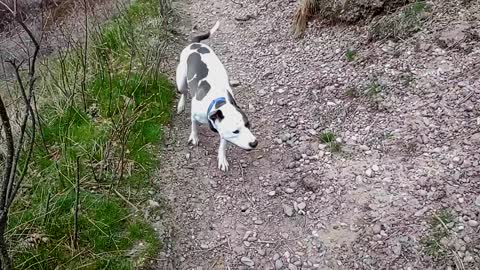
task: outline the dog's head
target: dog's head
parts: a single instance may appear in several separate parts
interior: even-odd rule
[[[210,112],[208,116],[211,128],[215,131],[219,133],[220,137],[246,150],[252,150],[257,147],[258,143],[255,136],[252,133],[250,129],[250,122],[242,110],[238,107],[230,93],[228,93],[228,102],[217,102],[214,109]]]

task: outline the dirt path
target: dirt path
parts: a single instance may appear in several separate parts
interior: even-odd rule
[[[220,30],[208,41],[225,64],[232,79],[241,82],[234,90],[238,101],[248,114],[260,142],[259,149],[250,153],[231,147],[228,153],[231,170],[224,174],[217,169],[216,156],[218,138],[205,127],[200,130],[200,147],[186,147],[189,131],[189,111],[175,118],[163,156],[158,182],[159,192],[165,194],[172,208],[175,227],[170,252],[164,255],[176,269],[436,269],[462,263],[465,269],[477,269],[480,264],[478,227],[480,199],[479,193],[480,95],[479,67],[480,57],[478,41],[463,38],[456,47],[445,48],[438,42],[437,33],[447,34],[464,24],[478,29],[478,7],[465,10],[461,22],[450,20],[459,10],[455,3],[447,9],[449,13],[431,23],[429,29],[402,43],[387,42],[367,44],[364,28],[313,27],[303,39],[294,39],[289,28],[296,1],[242,1],[242,6],[230,0],[189,1],[185,11],[201,31],[211,27],[217,19],[221,20]],[[448,225],[452,233],[441,238],[448,250],[442,260],[434,262],[422,241],[431,236],[432,212],[447,208],[454,214]],[[320,144],[320,133],[326,130],[335,132],[342,151],[331,151],[328,146]],[[355,48],[359,59],[351,63],[345,59],[345,50]],[[365,90],[371,94],[370,98],[359,97]],[[253,18],[239,22],[248,15]]]

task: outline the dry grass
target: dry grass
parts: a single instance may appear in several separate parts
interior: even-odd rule
[[[293,26],[294,34],[298,36],[299,35],[303,33],[307,27],[308,23],[311,19],[317,12],[316,4],[317,0],[300,0],[300,1],[294,16],[294,21]]]

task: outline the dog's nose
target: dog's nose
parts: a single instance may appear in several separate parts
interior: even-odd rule
[[[250,142],[249,145],[251,148],[256,148],[258,144],[258,142],[256,139],[254,142]]]

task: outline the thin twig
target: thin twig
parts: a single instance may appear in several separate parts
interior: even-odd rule
[[[136,212],[140,211],[137,206],[136,206],[128,200],[120,193],[115,189],[113,189],[113,190],[117,196],[118,196],[133,208],[136,210],[134,211],[138,211]]]
[[[50,203],[51,196],[51,192],[49,190],[48,194],[45,207],[45,213],[43,221],[43,225],[46,225],[48,219],[48,215]]]

